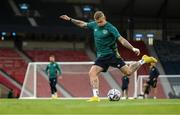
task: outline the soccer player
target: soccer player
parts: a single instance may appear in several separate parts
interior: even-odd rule
[[[147,97],[149,94],[151,90],[152,88],[153,90],[153,94],[155,99],[156,98],[155,95],[156,95],[156,91],[157,81],[159,74],[159,72],[157,68],[155,67],[156,63],[150,63],[150,66],[149,77],[145,84],[144,85],[144,96],[143,94],[144,98],[148,98]]]
[[[48,64],[45,71],[46,71],[46,73],[49,77],[49,82],[51,90],[52,98],[57,98],[58,97],[57,92],[56,83],[57,85],[57,78],[60,79],[62,79],[62,75],[61,77],[62,72],[60,67],[55,61],[55,56],[53,55],[52,54],[49,58],[50,63]]]
[[[94,21],[88,23],[80,20],[74,19],[66,15],[61,15],[60,18],[71,22],[76,25],[82,28],[88,28],[92,30],[94,34],[95,45],[97,54],[97,58],[94,65],[93,64],[89,72],[91,86],[92,86],[93,97],[92,97],[87,101],[95,101],[99,102],[100,100],[99,96],[98,98],[99,90],[99,81],[98,77],[101,72],[106,72],[110,65],[111,66],[117,68],[123,73],[128,76],[132,74],[135,71],[142,65],[145,63],[148,63],[153,62],[156,60],[155,58],[144,55],[141,60],[138,61],[127,66],[123,60],[118,53],[117,44],[116,42],[119,41],[122,45],[131,50],[138,55],[140,54],[140,50],[139,49],[132,46],[126,39],[122,37],[116,28],[111,23],[107,21],[105,16],[103,12],[101,11],[96,11],[94,15]]]
[[[124,75],[126,76],[123,76],[121,80],[122,80],[122,89],[123,95],[122,99],[128,99],[128,90],[129,80],[128,76]]]
[[[8,93],[8,97],[7,95],[8,98],[13,98],[14,97],[13,90],[14,89],[10,89]]]

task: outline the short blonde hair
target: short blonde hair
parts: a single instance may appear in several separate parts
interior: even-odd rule
[[[94,15],[94,19],[97,20],[101,18],[101,17],[105,17],[104,13],[101,11],[96,11]]]
[[[48,57],[52,57],[55,58],[55,56],[56,55],[52,54]]]

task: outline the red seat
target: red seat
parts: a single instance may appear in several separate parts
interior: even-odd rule
[[[22,58],[14,49],[6,48],[1,48],[0,51],[0,57],[1,55],[0,64],[2,69],[10,75],[13,79],[22,84],[24,79],[24,77],[26,70],[27,64]],[[23,74],[19,76],[20,75],[16,75],[19,73]]]
[[[138,57],[135,53],[134,53],[128,49],[122,46],[123,45],[118,45],[118,47],[120,54],[125,61],[135,61],[140,60],[143,55],[145,54],[149,55],[148,50],[146,47],[145,43],[142,41],[137,42],[135,41],[130,41],[131,44],[135,47],[140,49],[141,53]],[[148,75],[149,73],[149,68],[147,64],[143,65],[138,71],[138,75]],[[111,73],[113,77],[117,82],[120,86],[121,84],[121,76],[118,71],[118,73],[113,73],[113,72]],[[130,88],[131,92],[130,90],[129,92],[132,97],[133,91],[132,89],[133,89],[134,86],[133,86],[134,82],[134,77],[130,77],[130,85],[129,87],[132,87],[132,88],[131,88]],[[163,93],[157,95],[160,95],[156,97],[165,97],[165,94]],[[160,92],[164,92],[160,83],[159,88]]]
[[[26,50],[27,54],[35,61],[44,61],[46,62],[50,60],[48,60],[50,55],[53,54],[56,56],[56,60],[59,61],[90,61],[90,59],[84,51],[64,50]]]
[[[8,88],[11,89],[15,90],[13,92],[15,97],[19,96],[20,93],[20,89],[14,85],[7,79],[0,74],[0,84],[2,84]]]

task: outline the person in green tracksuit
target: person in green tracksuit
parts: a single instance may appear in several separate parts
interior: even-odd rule
[[[87,101],[89,102],[94,101],[98,102],[100,101],[99,94],[99,78],[98,78],[101,72],[105,72],[108,70],[109,66],[117,68],[125,75],[129,76],[139,69],[143,64],[148,63],[154,62],[158,61],[153,57],[147,56],[148,55],[144,55],[141,57],[143,58],[138,61],[132,62],[131,64],[127,65],[119,54],[117,44],[118,42],[138,55],[140,54],[140,50],[131,45],[123,36],[122,37],[116,27],[106,20],[106,18],[105,14],[101,11],[96,11],[94,14],[94,21],[90,22],[87,22],[80,20],[75,19],[66,15],[62,15],[61,14],[60,19],[71,22],[77,26],[83,28],[89,28],[93,33],[96,51],[97,53],[97,58],[91,68],[89,72],[90,83],[92,87],[93,97],[92,97]]]
[[[56,83],[57,85],[57,78],[60,79],[63,77],[61,76],[62,72],[60,67],[55,61],[55,56],[53,55],[52,54],[49,58],[50,63],[47,65],[46,70],[45,69],[47,76],[48,74],[49,80],[49,81],[51,89],[52,98],[57,98],[58,97],[57,92]]]

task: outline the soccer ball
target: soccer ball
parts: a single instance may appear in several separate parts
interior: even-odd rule
[[[107,95],[109,100],[112,101],[119,101],[121,96],[121,92],[119,90],[115,89],[111,89],[111,91],[110,89]]]

